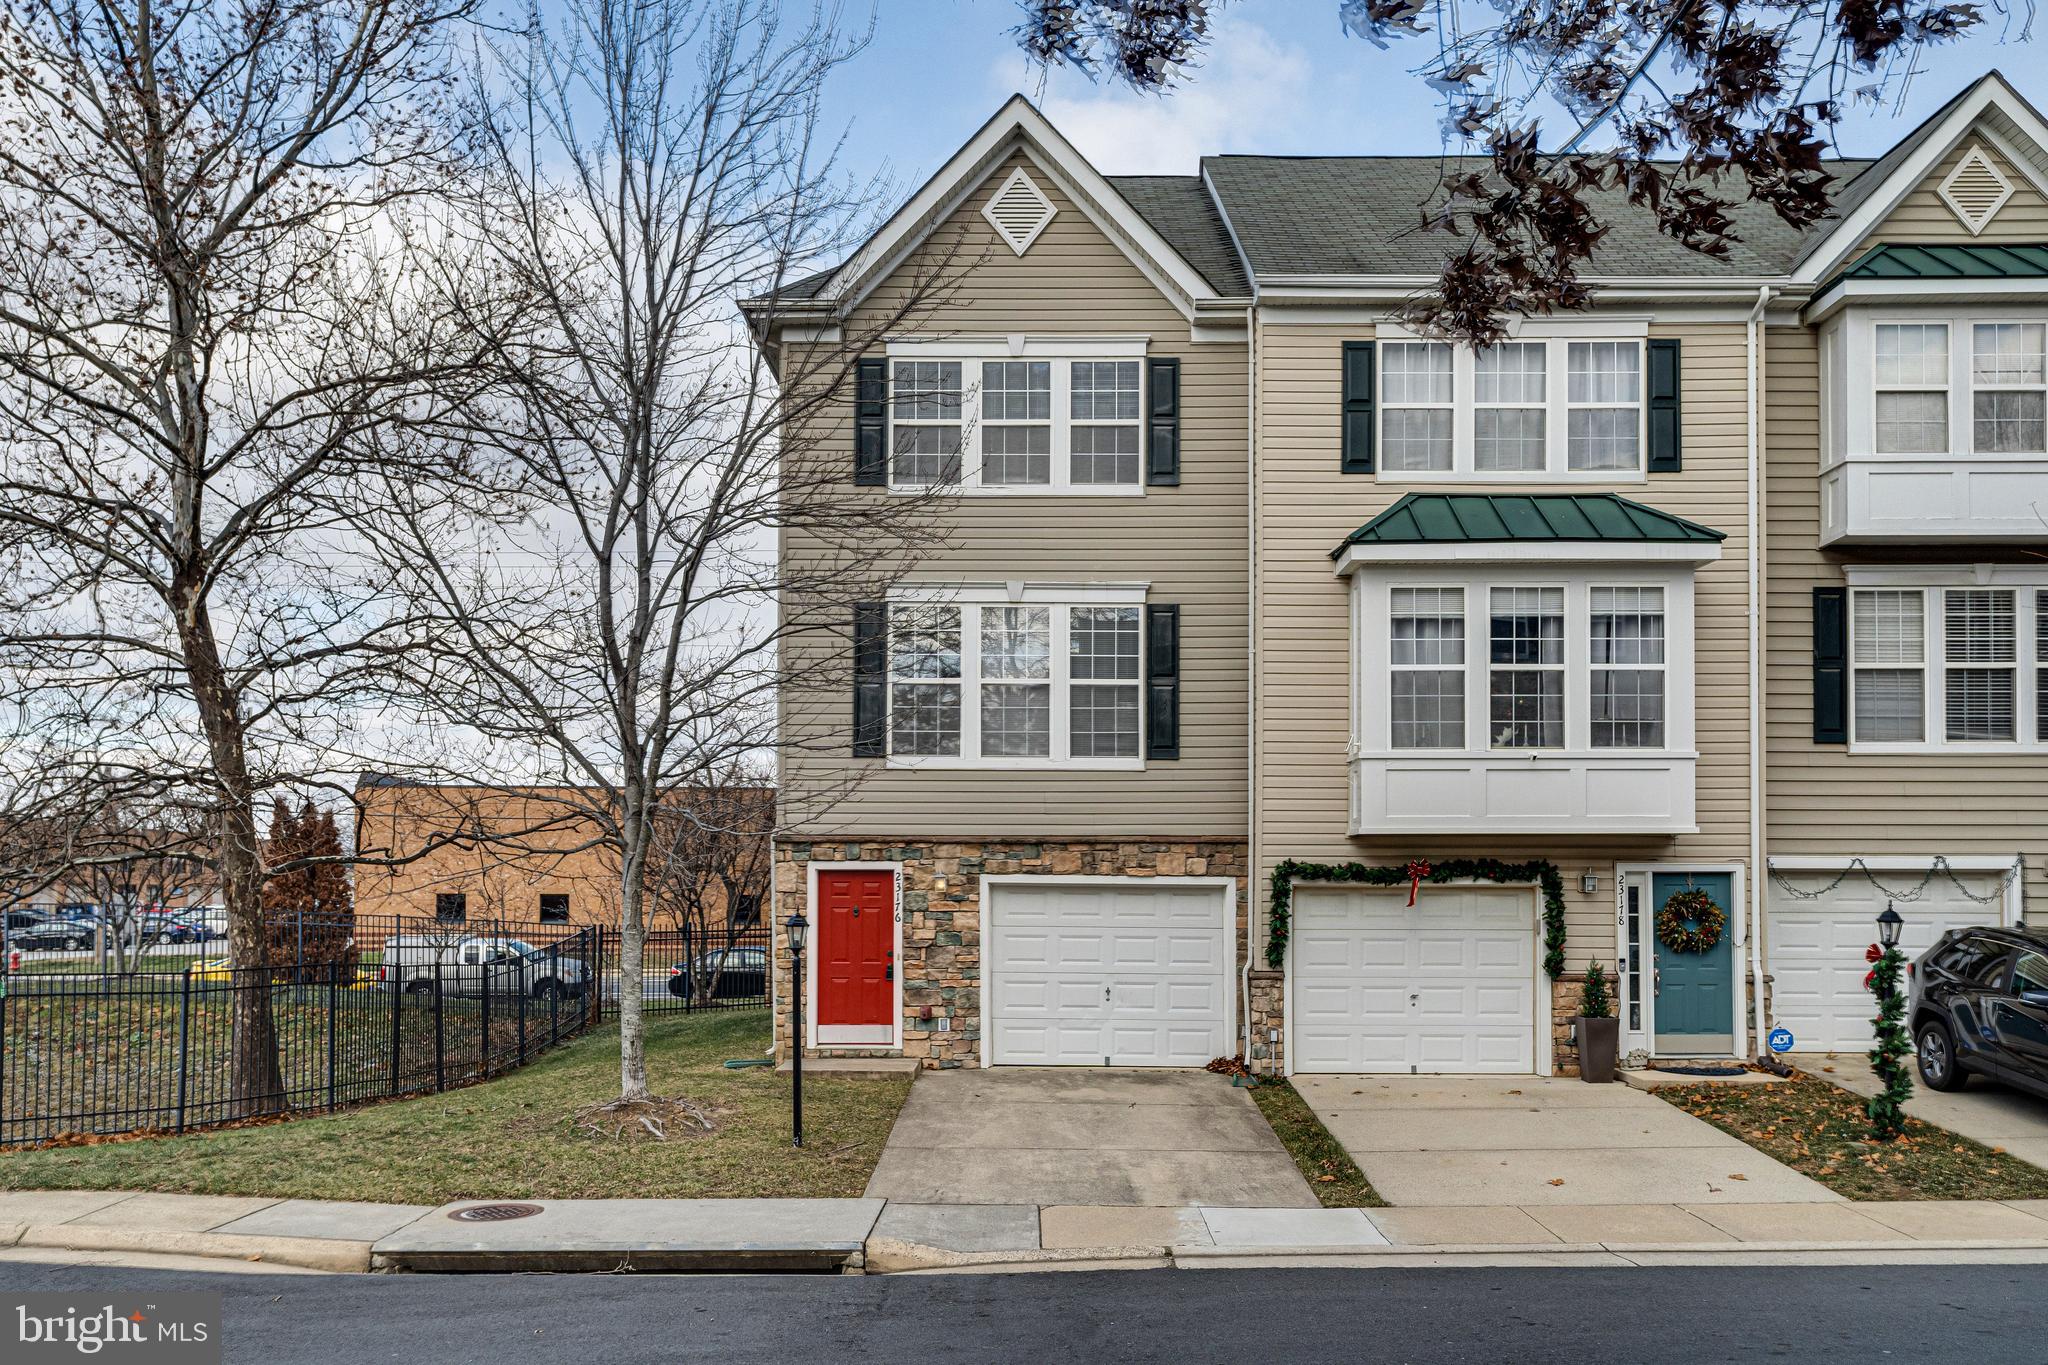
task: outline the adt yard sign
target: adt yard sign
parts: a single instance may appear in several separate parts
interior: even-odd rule
[[[1772,1029],[1768,1036],[1768,1046],[1773,1053],[1782,1054],[1791,1051],[1795,1045],[1795,1037],[1789,1029],[1779,1027]]]

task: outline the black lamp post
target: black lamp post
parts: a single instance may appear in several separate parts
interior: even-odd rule
[[[804,1000],[803,973],[809,923],[800,910],[791,914],[785,922],[788,944],[791,955],[792,985],[792,1020],[793,1146],[799,1148],[803,1145],[802,1102],[802,1057],[805,1036],[803,1006]]]
[[[1880,942],[1882,947],[1888,950],[1895,948],[1899,943],[1903,926],[1903,919],[1897,912],[1892,903],[1888,901],[1886,910],[1876,917],[1880,932]]]

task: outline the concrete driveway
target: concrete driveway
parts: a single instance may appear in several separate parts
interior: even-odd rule
[[[2001,1148],[2018,1159],[2040,1167],[2048,1167],[2048,1101],[1988,1080],[1972,1076],[1963,1091],[1944,1093],[1931,1091],[1919,1083],[1916,1073],[1913,1094],[1904,1107],[1907,1114],[1993,1148]],[[1874,1094],[1880,1089],[1865,1055],[1793,1054],[1787,1059],[1801,1070],[1830,1081],[1864,1097]]]
[[[1217,1074],[1183,1071],[1002,1068],[921,1072],[888,1138],[866,1195],[915,1204],[1143,1206],[1317,1207],[1317,1201],[1248,1094]]]
[[[1396,1206],[1514,1205],[1518,1206],[1840,1202],[1839,1195],[1672,1105],[1620,1083],[1596,1086],[1570,1078],[1341,1075],[1295,1076],[1294,1085],[1384,1198]]]

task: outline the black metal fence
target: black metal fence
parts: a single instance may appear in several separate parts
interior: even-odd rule
[[[178,958],[142,958],[142,970],[114,974],[92,953],[34,953],[0,982],[0,1145],[42,1141],[64,1135],[187,1130],[269,1112],[316,1112],[459,1085],[505,1071],[616,1012],[626,990],[616,930],[597,925],[366,916],[343,922],[273,916],[267,936],[268,966],[230,970],[222,943],[195,946]],[[654,1014],[761,1008],[768,1003],[772,928],[753,923],[647,933],[637,987],[644,1011]],[[252,993],[264,994],[278,1044],[278,1075],[267,1084],[235,1083],[234,1034],[248,1021]]]
[[[437,946],[390,933],[379,941],[375,962],[335,960],[235,969],[203,965],[119,975],[25,971],[7,974],[0,1003],[0,1145],[42,1141],[68,1135],[153,1131],[178,1132],[262,1114],[332,1111],[378,1099],[445,1089],[505,1072],[595,1024],[602,1012],[603,933],[597,928],[565,926],[567,933],[519,952],[482,939]],[[258,1066],[237,1055],[237,1039],[267,1011],[276,1040],[274,1075],[260,1049]]]

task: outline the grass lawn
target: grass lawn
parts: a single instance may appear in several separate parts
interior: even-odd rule
[[[1386,1206],[1348,1154],[1331,1135],[1290,1083],[1262,1083],[1250,1093],[1324,1208],[1382,1207]]]
[[[1765,1085],[1703,1085],[1660,1088],[1652,1092],[1852,1200],[1994,1200],[2048,1197],[2048,1172],[1918,1119],[1906,1118],[1904,1135],[1889,1144],[1870,1143],[1863,1098],[1825,1081],[1803,1077]]]
[[[860,1196],[911,1083],[909,1076],[879,1080],[806,1076],[804,1149],[790,1148],[790,1081],[767,1068],[727,1071],[723,1059],[761,1056],[769,1040],[766,1010],[650,1019],[646,1049],[651,1088],[657,1096],[691,1099],[713,1119],[716,1131],[655,1141],[640,1130],[622,1138],[579,1131],[576,1112],[617,1094],[617,1028],[604,1027],[500,1079],[448,1093],[381,1104],[347,1113],[182,1137],[132,1140],[90,1146],[0,1152],[0,1189],[101,1188],[423,1203],[482,1197],[637,1197]]]

